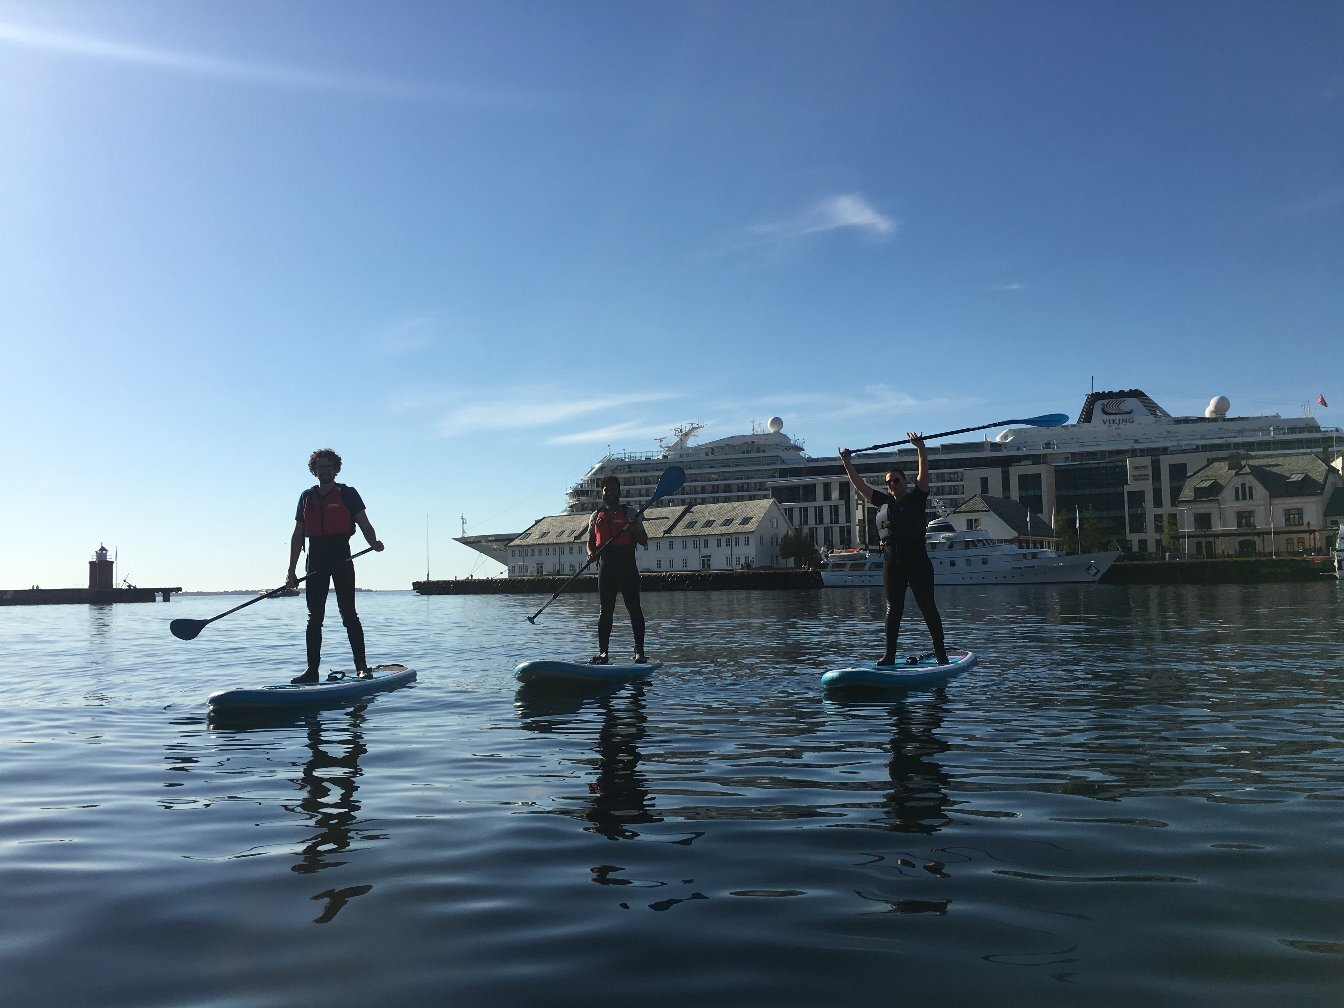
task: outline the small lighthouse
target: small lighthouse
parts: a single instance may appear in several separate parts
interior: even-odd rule
[[[93,558],[89,563],[89,589],[114,589],[114,562],[108,558],[108,552],[105,546],[100,545]]]

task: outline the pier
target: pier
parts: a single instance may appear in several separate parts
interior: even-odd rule
[[[659,572],[641,571],[640,588],[642,592],[661,591],[760,590],[821,589],[820,572],[813,570],[788,569],[737,569]],[[571,580],[565,576],[537,576],[418,581],[412,583],[412,589],[422,595],[531,594],[553,594]],[[565,591],[597,593],[597,575],[581,575],[568,585]]]
[[[170,601],[171,595],[182,591],[181,587],[156,587],[152,588],[125,587],[121,588],[73,588],[51,589],[32,588],[28,589],[0,590],[0,605],[92,604],[133,603],[157,602],[160,598],[165,602]]]
[[[115,561],[109,558],[106,546],[100,546],[88,564],[88,587],[47,589],[32,587],[28,589],[0,589],[0,605],[106,604],[155,602],[160,599],[165,602],[170,601],[171,595],[182,591],[182,587],[165,587],[143,588],[127,584],[122,587],[115,587]]]

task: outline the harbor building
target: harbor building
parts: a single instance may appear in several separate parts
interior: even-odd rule
[[[1344,484],[1339,471],[1311,453],[1279,456],[1233,456],[1209,463],[1190,474],[1176,502],[1177,526],[1184,554],[1191,557],[1264,556],[1299,555],[1311,552],[1327,553],[1335,548],[1340,508],[1344,506]]]
[[[636,551],[637,565],[643,571],[729,570],[780,566],[779,543],[791,530],[777,502],[767,497],[741,501],[652,507],[642,515],[649,545]],[[541,518],[507,545],[509,576],[575,575],[587,561],[588,515],[564,514]]]
[[[1306,404],[1301,416],[1262,415],[1234,416],[1226,396],[1213,396],[1202,416],[1173,416],[1140,389],[1088,393],[1074,421],[1058,427],[1007,426],[996,436],[962,441],[934,440],[928,447],[931,480],[930,495],[940,513],[952,511],[977,496],[1010,499],[1057,528],[1078,523],[1084,514],[1094,519],[1109,544],[1134,558],[1164,555],[1163,531],[1171,521],[1180,521],[1181,496],[1191,476],[1212,463],[1234,458],[1311,455],[1338,473],[1344,440],[1339,427],[1321,427]],[[601,478],[617,475],[629,500],[651,497],[663,470],[674,463],[686,469],[686,483],[664,503],[692,506],[773,499],[784,522],[805,534],[822,551],[874,544],[872,509],[853,491],[837,456],[810,457],[801,442],[784,432],[784,420],[775,416],[761,429],[700,444],[690,443],[703,424],[684,424],[656,452],[607,454],[569,489],[566,513],[584,520],[599,504]],[[887,468],[900,467],[913,477],[917,464],[914,449],[908,447],[854,456],[855,467],[874,486]],[[459,538],[493,559],[503,560],[516,535]],[[1320,548],[1328,548],[1333,534],[1315,524]],[[1341,517],[1325,503],[1322,518]],[[511,571],[520,558],[508,556]]]

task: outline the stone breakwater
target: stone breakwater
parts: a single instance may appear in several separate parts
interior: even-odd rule
[[[1102,578],[1102,584],[1220,584],[1318,581],[1322,575],[1333,575],[1333,562],[1328,558],[1301,557],[1281,558],[1249,557],[1205,560],[1124,561],[1114,564]]]
[[[702,571],[640,572],[641,591],[764,590],[820,589],[822,585],[819,572],[812,570],[700,570]],[[553,594],[570,580],[568,576],[533,576],[523,577],[413,581],[412,588],[421,595],[517,594]],[[595,593],[597,589],[597,575],[581,575],[569,584],[565,591]]]
[[[157,587],[153,588],[122,588],[100,589],[77,588],[49,589],[34,588],[26,589],[0,590],[0,605],[110,604],[117,603],[152,603],[160,598],[167,603],[173,594],[182,592],[181,587]]]

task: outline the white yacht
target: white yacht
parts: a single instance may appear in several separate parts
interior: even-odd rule
[[[929,524],[926,534],[926,544],[938,585],[1047,583],[1094,583],[1102,577],[1120,555],[1118,551],[1066,555],[1044,548],[1026,548],[989,539],[980,531],[957,531],[946,520],[935,520]],[[880,551],[856,549],[835,551],[827,555],[820,567],[824,587],[865,587],[882,585],[883,557]]]

